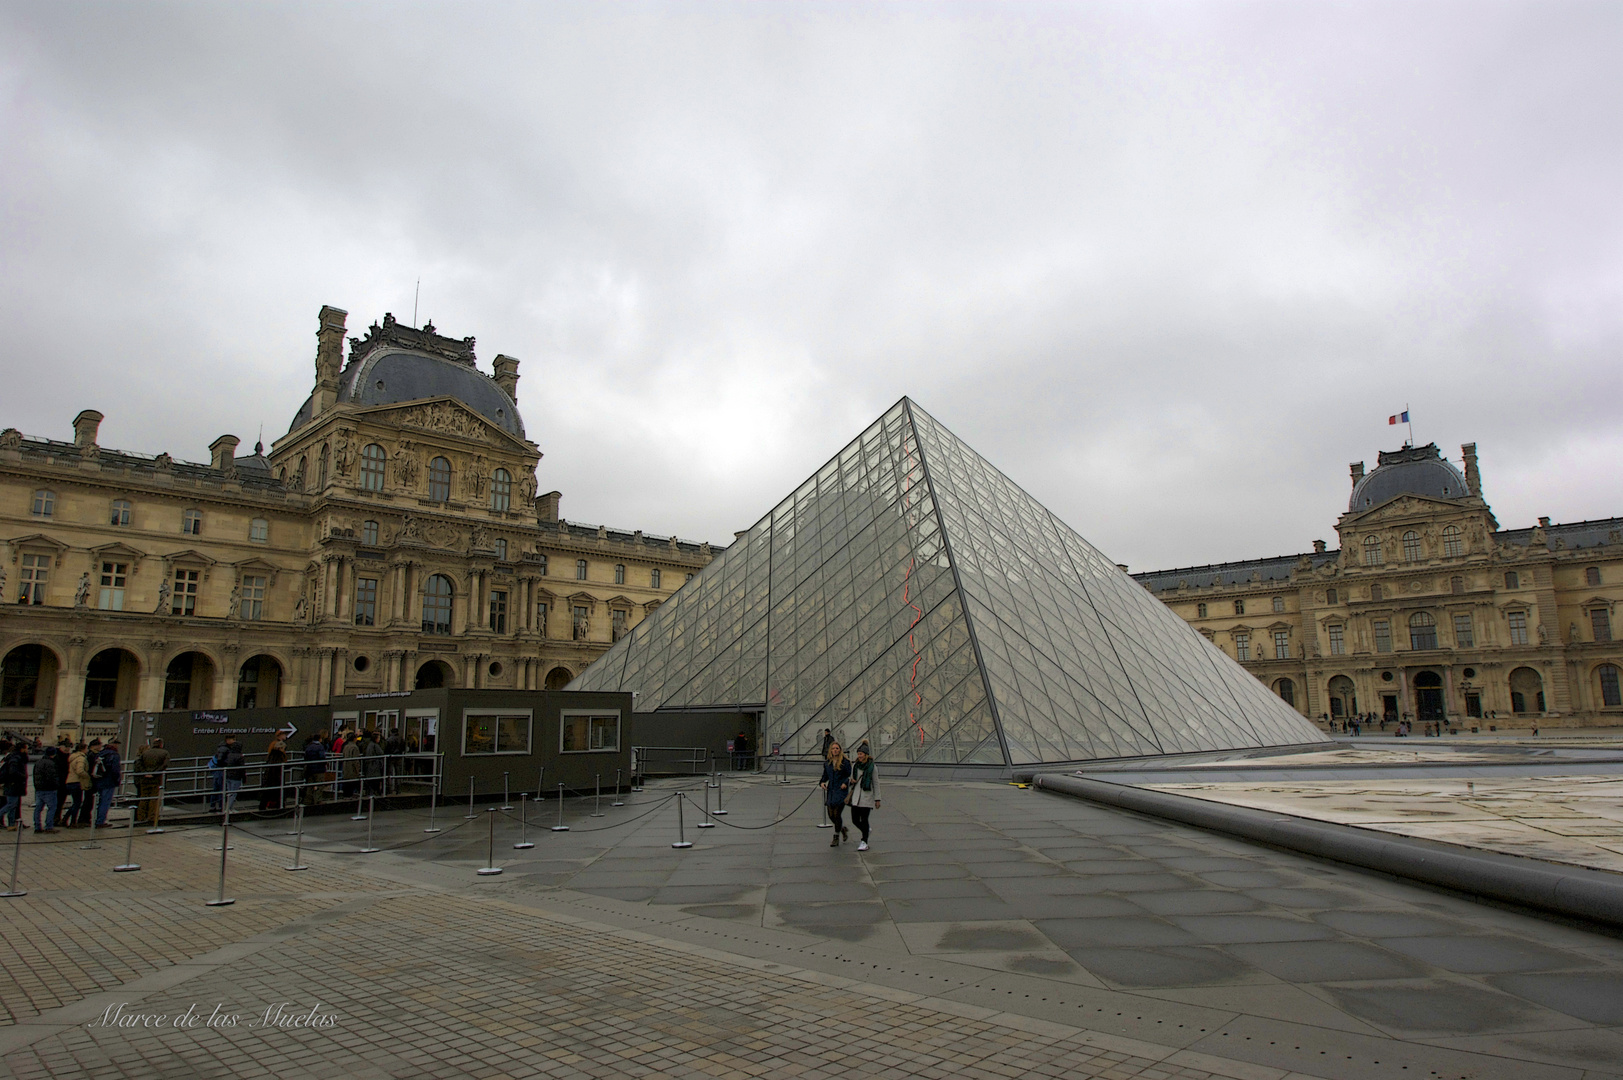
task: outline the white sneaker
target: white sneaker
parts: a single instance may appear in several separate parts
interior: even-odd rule
[[[859,852],[868,850],[868,843],[865,841],[861,841],[858,846],[857,849]]]

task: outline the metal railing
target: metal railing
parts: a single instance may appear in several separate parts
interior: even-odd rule
[[[710,771],[711,753],[706,747],[660,747],[632,746],[632,775],[708,775]]]
[[[232,767],[216,766],[208,757],[173,758],[160,774],[142,774],[134,761],[126,759],[118,796],[123,800],[158,801],[158,807],[142,806],[142,818],[152,824],[165,812],[183,815],[220,813],[228,802],[235,813],[245,813],[244,801],[256,801],[262,811],[289,809],[301,800],[305,805],[350,799],[429,796],[440,792],[443,778],[443,754],[434,753],[410,753],[346,759],[330,756],[317,761],[306,761],[301,755],[280,763],[264,761],[265,754],[244,755],[244,764]],[[345,765],[351,765],[353,775],[346,777]]]

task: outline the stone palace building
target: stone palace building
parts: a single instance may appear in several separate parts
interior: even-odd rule
[[[527,438],[516,402],[519,361],[498,354],[488,375],[476,367],[473,338],[455,339],[386,318],[344,349],[346,312],[327,306],[319,311],[314,390],[273,448],[238,457],[236,436],[218,437],[207,465],[117,451],[97,444],[101,413],[88,409],[75,417],[71,442],[0,432],[0,730],[47,735],[116,719],[124,710],[318,704],[340,693],[383,693],[427,687],[560,688],[712,559],[710,545],[563,521],[557,491],[538,495],[539,448]]]
[[[1137,574],[1139,582],[1303,714],[1323,720],[1362,715],[1485,728],[1511,718],[1517,726],[1623,725],[1623,645],[1614,639],[1616,604],[1623,599],[1623,517],[1558,525],[1543,517],[1535,527],[1502,531],[1482,493],[1475,443],[1462,446],[1463,471],[1441,456],[1435,444],[1379,453],[1378,467],[1366,475],[1363,463],[1352,464],[1349,509],[1338,521],[1339,551],[1317,541],[1310,553]]]

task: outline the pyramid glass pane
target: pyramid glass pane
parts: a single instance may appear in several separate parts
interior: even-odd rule
[[[1021,765],[1323,741],[1319,731],[1161,604],[1055,516],[911,401],[903,398],[577,679],[571,688],[638,690],[638,710],[726,705],[765,708],[764,740],[790,754],[816,754],[824,727],[848,744],[867,738],[883,762]]]

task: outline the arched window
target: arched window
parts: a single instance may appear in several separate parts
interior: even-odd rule
[[[45,517],[53,516],[55,499],[54,492],[44,489],[34,491],[31,511],[34,516]]]
[[[1422,557],[1421,539],[1417,531],[1409,530],[1402,535],[1403,553],[1404,560],[1408,562],[1419,561]]]
[[[504,538],[497,538],[494,542],[494,547],[496,558],[501,561],[506,561],[508,558],[508,541]]]
[[[183,512],[182,532],[186,535],[201,535],[202,513],[196,509],[188,509]]]
[[[1197,618],[1208,618],[1208,608],[1206,603],[1199,603],[1197,606]]]
[[[1358,711],[1354,685],[1351,679],[1343,675],[1338,675],[1331,679],[1328,686],[1330,699],[1330,710],[1333,717],[1356,714]]]
[[[1437,648],[1437,634],[1435,620],[1432,615],[1426,612],[1417,612],[1409,618],[1411,645],[1412,650],[1433,650]]]
[[[115,526],[129,526],[131,519],[131,504],[126,500],[118,499],[112,501],[111,506],[110,523]]]
[[[1463,546],[1461,530],[1456,526],[1451,525],[1444,528],[1442,532],[1443,549],[1445,557],[1458,557],[1463,555]]]
[[[1274,692],[1287,704],[1295,707],[1295,690],[1293,680],[1286,678],[1280,678],[1275,681],[1273,685]]]
[[[362,543],[368,546],[376,546],[379,541],[379,523],[374,520],[367,520],[362,523]]]
[[[1519,576],[1515,571],[1506,572],[1504,580],[1506,589],[1515,589],[1519,588]]]
[[[1519,667],[1510,672],[1509,683],[1512,709],[1513,713],[1545,712],[1545,701],[1541,677],[1537,671],[1527,667]]]
[[[453,589],[451,580],[443,575],[436,574],[429,577],[425,583],[422,616],[422,632],[426,634],[447,635],[451,633],[451,624]]]
[[[1365,538],[1363,542],[1364,558],[1365,565],[1376,566],[1383,564],[1382,548],[1379,538],[1372,535]]]
[[[651,587],[656,589],[661,588],[662,573],[660,568],[653,568],[650,572],[650,583]]]
[[[1604,664],[1595,670],[1599,683],[1601,702],[1604,707],[1618,707],[1623,706],[1623,691],[1620,687],[1619,669],[1613,664]]]
[[[1585,576],[1585,582],[1587,586],[1599,586],[1602,582],[1601,572],[1599,566],[1592,566],[1586,568],[1584,572]]]
[[[511,506],[511,490],[512,486],[510,474],[505,469],[497,468],[492,477],[490,500],[490,508],[495,511],[508,511]]]
[[[431,460],[428,471],[429,499],[434,502],[445,502],[449,500],[452,475],[451,464],[444,456],[437,456]]]
[[[362,449],[360,465],[360,477],[362,489],[370,491],[382,491],[385,485],[386,453],[379,444],[369,444]]]

